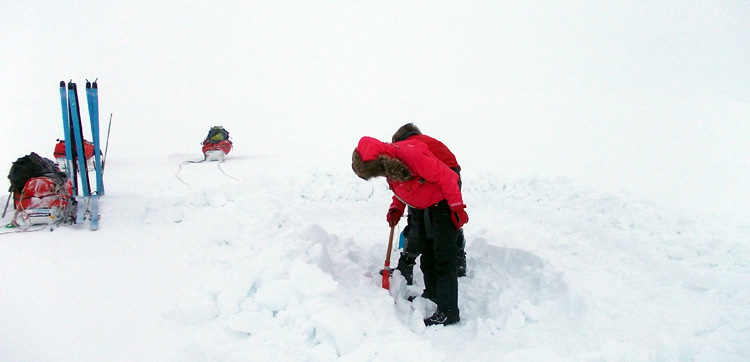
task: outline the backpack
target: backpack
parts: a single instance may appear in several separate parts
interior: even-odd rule
[[[44,158],[33,152],[30,154],[17,159],[12,165],[8,177],[11,184],[11,191],[22,193],[27,181],[36,177],[47,177],[55,181],[62,186],[68,178],[68,175],[60,170],[58,166],[51,160]]]
[[[213,126],[209,131],[203,143],[210,143],[214,144],[219,143],[225,141],[229,139],[229,133],[221,126]]]

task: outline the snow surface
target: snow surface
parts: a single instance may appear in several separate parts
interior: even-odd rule
[[[4,137],[0,165],[34,151],[51,158],[55,139],[62,136],[57,82],[99,78],[102,123],[114,114],[99,231],[92,232],[84,225],[0,236],[0,361],[353,361],[434,360],[517,361],[750,361],[750,123],[750,41],[746,2],[694,5],[675,2],[541,3],[522,1],[503,4],[435,2],[279,4],[231,1],[218,4],[133,1],[104,4],[41,1],[2,3],[0,120]],[[410,121],[450,145],[463,165],[464,195],[470,219],[466,229],[469,274],[459,280],[460,325],[424,328],[420,320],[435,309],[428,301],[405,302],[405,296],[421,293],[421,273],[408,288],[396,274],[390,293],[378,285],[389,233],[384,215],[391,198],[384,180],[363,182],[350,171],[350,154],[361,135],[386,140],[401,125]],[[200,159],[200,142],[211,126],[222,124],[230,131],[235,147],[225,163],[187,164],[177,171],[182,161]]]

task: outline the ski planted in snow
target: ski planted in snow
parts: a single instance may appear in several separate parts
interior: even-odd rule
[[[84,151],[84,143],[83,139],[82,126],[79,103],[76,84],[71,81],[68,84],[68,100],[70,112],[70,120],[73,126],[73,141],[78,161],[78,169],[81,182],[81,190],[84,197],[90,196],[90,186]]]
[[[98,200],[100,196],[104,194],[103,179],[103,172],[102,168],[99,132],[98,90],[97,81],[90,83],[87,79],[86,86],[87,101],[90,119],[92,136],[94,147],[94,165],[96,180],[96,191],[91,193],[90,224],[91,230],[97,230],[99,218],[98,207]]]
[[[98,87],[96,79],[93,83],[87,81],[86,84],[87,99],[91,125],[91,129],[94,147],[94,164],[96,180],[96,194],[100,196],[104,195],[102,160],[102,156],[100,146],[99,110],[98,107]]]
[[[81,193],[80,197],[75,193],[78,209],[76,223],[81,224],[87,219],[91,218],[90,204],[91,198],[91,194],[90,185],[84,150],[84,142],[83,138],[81,117],[76,84],[71,81],[68,84],[68,100],[70,112],[70,118],[73,128],[73,145],[77,160],[77,168],[80,177]]]
[[[60,81],[60,92],[62,112],[65,147],[65,152],[66,172],[71,180],[76,180],[76,175],[72,165],[73,163],[73,158],[71,132],[70,113],[68,101],[66,85],[64,81]],[[74,182],[74,191],[78,183]]]

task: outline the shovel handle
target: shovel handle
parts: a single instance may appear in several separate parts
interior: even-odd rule
[[[388,245],[386,258],[382,275],[382,285],[384,289],[389,289],[390,285],[389,286],[390,270],[390,264],[391,252],[393,241],[394,235],[395,225],[392,225],[390,229],[390,233]]]
[[[390,234],[389,238],[387,254],[386,258],[385,263],[389,265],[390,264],[391,252],[393,244],[394,236],[395,225],[392,225],[390,229]]]

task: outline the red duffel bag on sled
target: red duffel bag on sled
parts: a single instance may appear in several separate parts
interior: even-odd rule
[[[60,168],[64,171],[66,168],[66,148],[65,140],[60,140],[58,139],[54,149],[54,156],[56,161]],[[93,142],[88,141],[84,140],[84,156],[86,160],[87,169],[91,170],[94,168],[93,166],[94,146]],[[73,157],[75,158],[78,156],[74,154]]]
[[[202,151],[206,160],[213,161],[222,161],[225,157],[232,149],[232,143],[229,139],[229,133],[221,126],[213,126],[210,130],[202,144]]]

